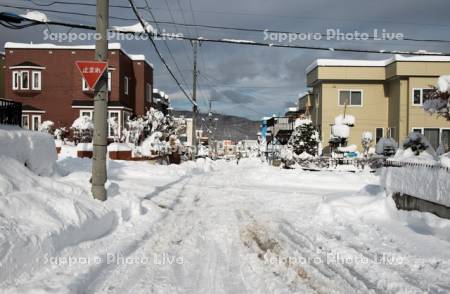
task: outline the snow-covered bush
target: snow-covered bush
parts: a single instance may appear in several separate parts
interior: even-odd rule
[[[295,123],[296,127],[291,136],[287,144],[292,147],[293,152],[298,155],[304,152],[314,156],[317,155],[317,151],[319,139],[319,135],[317,131],[312,124],[311,120],[303,119],[304,120],[298,119]]]
[[[89,117],[85,116],[80,116],[80,117],[76,119],[73,123],[71,128],[73,131],[73,135],[75,143],[89,143],[92,141],[93,133],[94,126],[91,119]]]
[[[51,120],[47,120],[43,122],[42,122],[38,129],[38,131],[43,132],[50,134],[53,134],[54,132],[54,122],[50,121]]]
[[[350,127],[353,127],[355,123],[355,117],[351,115],[340,115],[335,118],[335,124],[332,126],[331,130],[331,134],[329,142],[330,146],[334,148],[346,145],[349,137],[350,137]]]
[[[391,156],[395,154],[398,147],[398,145],[396,141],[392,138],[380,138],[377,144],[376,145],[375,150],[376,154],[388,156]]]
[[[56,139],[60,141],[64,140],[68,133],[68,131],[66,127],[62,127],[60,128],[56,128],[54,132],[54,135]]]
[[[428,150],[429,152],[434,154],[435,152],[433,148],[425,136],[424,137],[421,133],[415,132],[411,132],[408,136],[404,141],[402,145],[403,150],[411,149],[411,150],[416,156],[421,154],[423,152]]]

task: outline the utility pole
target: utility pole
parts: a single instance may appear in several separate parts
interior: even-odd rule
[[[197,73],[198,75],[197,68],[197,51],[198,41],[194,40],[192,41],[193,51],[193,95],[192,100],[193,98],[194,103],[196,103]],[[197,152],[197,148],[196,127],[197,113],[198,109],[196,104],[195,104],[193,105],[192,116],[192,137],[193,155],[192,153],[193,159],[195,159]]]
[[[107,197],[105,186],[107,178],[106,160],[107,146],[107,112],[108,90],[108,70],[106,70],[100,78],[95,87],[94,94],[94,123],[93,146],[92,175],[92,186],[91,190],[94,198],[101,201],[105,201]],[[98,38],[96,39],[95,58],[98,61],[108,61],[108,44],[107,33],[109,18],[109,0],[97,0],[96,9],[96,31]]]

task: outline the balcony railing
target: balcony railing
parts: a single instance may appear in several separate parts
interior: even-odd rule
[[[14,102],[9,100],[3,99],[0,98],[0,124],[4,124],[11,125],[21,126],[22,107],[22,103]]]

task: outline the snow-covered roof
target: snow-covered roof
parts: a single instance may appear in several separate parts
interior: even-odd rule
[[[95,45],[60,45],[48,43],[32,44],[34,43],[22,43],[6,42],[4,49],[36,49],[59,50],[95,50]],[[109,43],[108,46],[109,50],[120,50],[132,60],[135,61],[144,61],[148,64],[153,68],[153,64],[147,61],[145,55],[139,54],[128,54],[122,47],[120,43]]]
[[[381,60],[356,60],[334,59],[319,59],[315,60],[312,64],[307,67],[305,71],[308,73],[314,69],[319,66],[338,66],[361,67],[384,67],[394,62],[399,61],[408,61],[412,62],[417,61],[442,62],[450,62],[450,56],[429,55],[417,56],[405,56],[397,54],[392,58]]]

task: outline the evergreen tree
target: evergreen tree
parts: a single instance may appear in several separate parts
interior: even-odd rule
[[[292,146],[292,149],[295,154],[299,155],[305,152],[311,155],[315,156],[317,153],[318,141],[319,143],[318,133],[312,124],[311,120],[297,120],[296,125],[297,125],[290,138],[288,142],[288,145]]]

